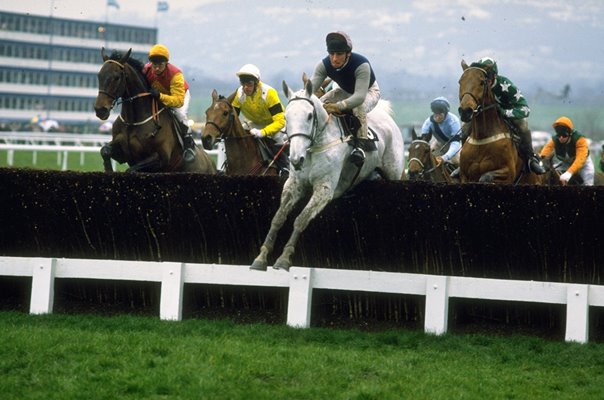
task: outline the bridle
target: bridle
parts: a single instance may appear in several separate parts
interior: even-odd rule
[[[205,124],[212,126],[219,132],[219,139],[227,139],[232,137],[225,136],[226,132],[230,131],[232,129],[234,122],[234,109],[231,103],[225,99],[221,99],[216,102],[218,103],[225,104],[229,110],[228,124],[224,129],[215,122],[211,120],[206,120]],[[251,137],[253,136],[247,135],[243,137]]]
[[[419,174],[419,177],[423,177],[431,173],[436,170],[437,166],[432,166],[430,169],[426,170],[426,165],[419,158],[415,157],[409,159],[409,162],[408,160],[409,165],[413,162],[417,163],[420,166],[421,170]],[[431,163],[430,144],[426,141],[425,140],[417,139],[418,140],[413,140],[412,145],[415,144],[425,144],[428,148],[428,158],[430,163]]]
[[[496,101],[486,106],[485,105],[485,101],[487,100],[489,87],[488,86],[488,75],[487,71],[482,68],[476,67],[469,67],[464,70],[461,77],[460,81],[467,72],[471,70],[478,70],[484,75],[484,79],[480,81],[483,87],[483,92],[481,97],[479,100],[472,92],[466,92],[462,93],[459,97],[460,104],[464,97],[467,95],[471,97],[478,106],[472,110],[472,118],[492,108],[496,107]]]
[[[112,102],[109,110],[112,110],[117,104],[130,103],[137,99],[152,95],[148,92],[143,92],[130,97],[123,98],[123,93],[128,95],[127,76],[125,69],[125,65],[118,61],[110,59],[107,59],[103,64],[112,63],[120,67],[120,84],[117,91],[121,91],[122,94],[112,94],[103,89],[99,89],[99,93],[104,95],[112,99]],[[158,127],[159,115],[166,107],[159,109],[159,105],[157,100],[153,98],[152,105],[152,111],[151,116],[142,121],[134,122],[126,122],[121,113],[119,116],[120,120],[127,126],[141,126],[153,119]],[[122,86],[124,90],[119,90]]]
[[[289,103],[301,100],[308,102],[312,107],[313,111],[312,118],[312,128],[310,133],[302,132],[298,132],[288,133],[288,137],[291,142],[292,137],[300,136],[308,139],[310,143],[308,149],[308,153],[320,153],[336,145],[350,141],[353,137],[352,135],[344,136],[343,134],[343,130],[340,125],[340,138],[328,143],[316,145],[317,133],[325,130],[329,121],[329,118],[323,126],[319,128],[318,117],[314,102],[310,99],[306,97],[294,97],[289,100]]]
[[[311,148],[314,143],[318,128],[318,118],[315,106],[311,99],[304,97],[294,97],[289,100],[289,103],[300,100],[308,102],[311,106],[313,111],[312,116],[313,121],[312,122],[312,128],[310,133],[302,132],[298,132],[288,133],[289,140],[290,139],[297,136],[301,136],[307,138],[310,142]]]

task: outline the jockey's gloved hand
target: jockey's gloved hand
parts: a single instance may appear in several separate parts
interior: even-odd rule
[[[564,172],[561,176],[560,174],[560,182],[563,184],[567,184],[570,179],[571,179],[572,175],[572,173],[568,172]]]
[[[151,88],[149,91],[149,92],[153,98],[158,99],[160,98],[160,92],[155,88]]]
[[[328,104],[324,104],[323,106],[326,111],[331,114],[337,114],[341,113],[341,111],[339,107],[338,107],[336,103],[326,103]]]
[[[264,136],[261,131],[261,130],[256,128],[252,128],[251,130],[250,128],[250,134],[251,134],[257,138],[261,138],[264,137]]]

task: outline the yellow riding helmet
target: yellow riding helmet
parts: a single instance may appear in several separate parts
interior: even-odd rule
[[[554,129],[558,126],[562,126],[567,127],[571,132],[573,129],[573,123],[570,118],[566,117],[567,116],[563,116],[559,118],[551,125]]]
[[[148,57],[150,61],[164,59],[164,61],[169,61],[170,56],[169,51],[167,47],[161,44],[156,44],[150,49]]]

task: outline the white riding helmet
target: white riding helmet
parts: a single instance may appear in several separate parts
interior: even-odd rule
[[[251,76],[255,78],[258,82],[261,78],[260,71],[258,67],[252,64],[245,64],[245,65],[241,67],[239,71],[235,74],[239,77],[244,76]]]

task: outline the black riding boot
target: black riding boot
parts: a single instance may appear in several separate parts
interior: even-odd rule
[[[196,146],[190,128],[185,123],[181,121],[179,125],[180,133],[182,137],[183,143],[183,158],[186,163],[192,163],[195,159],[195,148]]]
[[[521,155],[528,164],[530,171],[538,175],[546,174],[546,171],[540,158],[534,151],[532,145],[532,139],[530,131],[526,130],[518,130],[517,132],[520,138],[519,148]]]
[[[192,134],[188,131],[183,138],[183,146],[184,150],[183,153],[183,157],[186,163],[190,163],[194,161],[195,159],[195,143]]]
[[[350,155],[350,161],[359,168],[361,168],[365,160],[365,151],[374,151],[378,149],[373,140],[368,138],[368,127],[366,114],[361,107],[353,109],[353,114],[358,118],[360,125],[358,129],[354,144],[355,145]]]

